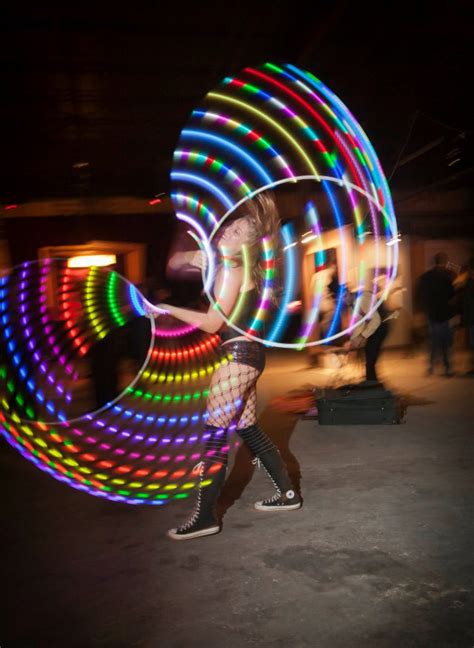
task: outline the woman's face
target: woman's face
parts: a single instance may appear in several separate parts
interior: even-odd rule
[[[250,241],[251,230],[251,226],[246,218],[239,218],[225,227],[223,234],[219,241],[219,247],[224,248],[226,254],[235,254],[239,252],[242,246]]]

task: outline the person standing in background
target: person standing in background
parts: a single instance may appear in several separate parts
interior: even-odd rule
[[[428,375],[432,375],[439,355],[441,354],[445,370],[444,375],[449,377],[454,375],[451,368],[451,349],[453,341],[453,337],[449,321],[453,313],[452,301],[455,293],[452,282],[452,278],[447,269],[448,259],[446,253],[440,252],[433,257],[435,264],[433,268],[422,275],[419,281],[417,293],[420,305],[427,316],[430,331],[431,345],[428,371]]]
[[[390,329],[390,320],[395,316],[387,310],[382,302],[376,310],[365,320],[354,329],[349,340],[345,345],[348,350],[355,350],[364,346],[366,383],[379,383],[376,371],[376,366],[381,350],[382,345],[388,334]],[[358,312],[363,316],[370,312],[374,296],[369,290],[361,292],[358,308]],[[347,293],[346,304],[350,306],[354,306],[356,298],[355,293]]]
[[[469,259],[467,280],[464,287],[462,303],[462,324],[467,328],[467,343],[470,354],[470,368],[467,372],[467,375],[474,376],[474,256]]]

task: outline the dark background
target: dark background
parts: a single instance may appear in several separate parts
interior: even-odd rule
[[[472,105],[467,99],[471,76],[473,29],[467,2],[429,3],[278,2],[154,3],[133,2],[126,5],[75,3],[72,7],[43,5],[2,9],[0,65],[2,69],[0,203],[20,203],[37,198],[86,195],[130,194],[148,197],[169,189],[168,176],[174,147],[189,114],[200,98],[226,75],[262,61],[291,62],[314,72],[346,103],[368,133],[388,176],[409,136],[404,155],[442,136],[446,139],[429,154],[397,171],[392,186],[401,189],[432,183],[452,172],[445,159],[460,131],[466,133],[462,143],[468,149],[471,135]],[[79,169],[72,166],[85,161],[90,165]],[[470,155],[464,152],[464,167]]]
[[[293,470],[311,466],[303,475],[306,513],[291,520],[270,521],[249,515],[253,500],[267,493],[263,473],[226,520],[226,533],[208,544],[166,543],[165,530],[184,521],[185,509],[169,507],[159,516],[153,508],[112,505],[61,485],[2,444],[3,565],[2,648],[154,648],[158,646],[328,645],[393,646],[472,646],[472,440],[467,383],[422,382],[409,374],[422,368],[401,357],[397,384],[413,391],[407,425],[386,432],[349,429],[295,438]],[[39,199],[118,195],[143,197],[144,204],[158,192],[168,192],[172,153],[187,117],[200,98],[226,75],[265,60],[290,62],[312,71],[344,101],[367,132],[389,177],[397,161],[440,138],[440,144],[398,169],[389,183],[396,196],[426,187],[466,186],[472,195],[472,103],[472,3],[279,2],[164,3],[117,3],[12,4],[0,11],[0,67],[2,76],[0,110],[0,205],[20,204]],[[4,219],[12,264],[37,257],[37,247],[83,243],[95,239],[153,242],[148,252],[149,273],[162,276],[175,221],[171,213],[101,215],[85,212],[66,216]],[[272,434],[287,461],[295,415],[284,416],[268,407],[261,423]],[[465,221],[446,212],[429,216],[433,237],[444,222],[446,236],[465,235],[473,213],[466,210]],[[241,455],[227,493],[238,500],[253,471],[249,456]],[[274,388],[281,393],[309,381],[306,367],[293,373],[283,363]],[[428,237],[427,218],[408,215],[401,228]],[[461,161],[449,168],[449,155],[463,132]],[[189,306],[189,293],[175,298]]]

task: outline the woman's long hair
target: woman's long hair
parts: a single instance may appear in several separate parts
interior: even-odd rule
[[[259,292],[261,292],[264,278],[263,257],[262,253],[263,249],[263,238],[267,239],[274,252],[276,265],[278,258],[278,253],[280,221],[276,204],[272,193],[268,191],[263,191],[241,205],[234,214],[234,218],[244,218],[249,222],[250,228],[250,239],[247,245],[247,252],[249,263],[250,277]]]

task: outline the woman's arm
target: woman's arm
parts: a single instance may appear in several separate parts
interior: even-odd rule
[[[218,313],[221,309],[227,317],[230,315],[236,303],[240,289],[242,280],[241,268],[232,268],[225,271],[219,270],[216,277],[215,285],[216,305],[211,305],[207,312],[202,312],[166,304],[158,304],[159,308],[165,310],[170,314],[180,320],[188,324],[194,325],[205,332],[214,333],[218,331],[223,324],[222,316]]]
[[[168,268],[171,270],[177,270],[187,263],[191,263],[192,256],[195,252],[189,251],[182,252],[178,251],[173,254],[170,258],[168,262]]]
[[[200,250],[196,251],[187,251],[175,252],[170,258],[167,265],[169,270],[178,270],[182,267],[187,264],[200,269],[207,267],[207,258],[206,253]]]

